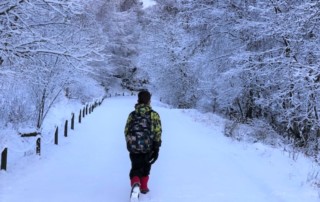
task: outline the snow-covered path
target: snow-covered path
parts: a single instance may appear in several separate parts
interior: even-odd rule
[[[210,127],[194,120],[194,114],[186,113],[181,110],[167,108],[162,104],[156,101],[151,105],[161,116],[163,128],[163,143],[158,160],[154,165],[151,171],[149,186],[151,190],[149,194],[143,196],[141,201],[160,202],[215,202],[300,202],[305,201],[312,202],[319,201],[317,191],[306,185],[306,179],[310,165],[304,158],[297,162],[293,161],[279,151],[259,144],[253,145],[246,145],[233,142],[222,135],[223,127],[223,120],[218,118],[211,121]],[[70,142],[55,149],[48,155],[40,159],[34,159],[26,168],[15,173],[0,173],[0,202],[121,202],[128,201],[130,187],[128,173],[131,166],[125,144],[123,130],[128,115],[133,109],[136,99],[135,97],[118,97],[116,98],[108,99],[79,125],[70,134]]]

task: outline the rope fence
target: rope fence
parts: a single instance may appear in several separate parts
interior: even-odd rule
[[[23,152],[24,156],[28,156],[36,154],[37,155],[41,155],[41,134],[37,132],[31,132],[33,133],[20,134],[22,138],[23,137],[33,137],[36,139],[35,144],[30,147],[30,148]],[[97,100],[90,104],[86,104],[82,109],[80,109],[78,117],[78,124],[82,123],[83,119],[94,111],[97,107],[101,105],[105,98],[111,97],[110,93],[108,96],[106,96],[99,100]],[[75,128],[75,113],[72,113],[71,116],[70,123],[67,119],[64,124],[63,133],[64,137],[68,137],[68,135],[69,129],[74,130]],[[10,148],[6,147],[1,151],[1,159],[0,170],[2,170],[7,171],[8,161],[8,155],[9,149]],[[54,132],[53,143],[56,145],[60,144],[59,143],[59,128],[57,125],[56,128]],[[117,94],[114,96],[118,96]]]
[[[135,95],[133,92],[129,94],[123,93],[108,94],[101,99],[94,102],[93,103],[84,105],[79,111],[78,119],[78,123],[81,124],[84,118],[90,114],[94,111],[96,107],[100,106],[104,100],[104,99],[112,97],[125,96],[131,96]],[[42,141],[41,140],[41,134],[38,132],[34,132],[30,133],[20,134],[22,138],[23,137],[32,137],[36,138],[35,145],[33,145],[28,149],[22,152],[23,151],[18,151],[19,153],[23,153],[24,155],[22,156],[28,156],[33,155],[35,154],[40,156],[41,154]],[[65,120],[63,131],[63,133],[64,137],[68,137],[69,128],[72,130],[76,129],[75,128],[75,113],[72,113],[71,116],[70,123],[69,120]],[[8,156],[9,148],[5,147],[1,152],[1,159],[0,170],[7,170],[8,160]],[[54,145],[58,145],[59,143],[59,128],[60,127],[56,126],[54,133],[53,141]]]

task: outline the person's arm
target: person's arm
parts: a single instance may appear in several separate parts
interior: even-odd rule
[[[154,148],[159,149],[161,145],[162,141],[161,139],[162,131],[162,127],[160,117],[158,113],[156,112],[152,112],[151,115],[152,124],[151,131],[154,135]]]
[[[132,113],[129,114],[129,115],[126,123],[124,132],[125,136],[126,142],[128,142],[128,138],[127,137],[129,134],[129,127],[131,123],[132,119]]]
[[[151,116],[152,125],[151,126],[151,131],[154,135],[153,143],[153,147],[151,152],[150,155],[149,163],[151,164],[155,163],[158,158],[159,152],[160,147],[162,142],[161,138],[162,130],[161,122],[160,117],[158,113],[154,111],[152,111]]]

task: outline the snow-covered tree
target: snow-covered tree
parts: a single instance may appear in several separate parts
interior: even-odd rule
[[[80,72],[87,70],[86,65],[86,61],[94,57],[97,53],[100,47],[98,33],[102,30],[96,29],[91,25],[93,19],[87,16],[85,12],[85,4],[80,1],[70,1],[60,0],[56,1],[38,0],[29,1],[22,0],[18,1],[4,1],[0,3],[0,14],[1,38],[0,42],[1,64],[1,76],[12,83],[17,81],[6,77],[19,78],[19,81],[23,80],[25,87],[24,95],[12,92],[10,96],[22,101],[19,97],[27,97],[24,107],[34,109],[33,115],[22,113],[16,115],[22,117],[34,117],[27,120],[31,122],[34,121],[34,126],[40,128],[46,113],[59,93],[65,90],[68,84],[79,78]],[[9,111],[15,109],[15,106],[8,106],[9,114],[17,114]],[[9,71],[15,76],[5,73]],[[8,92],[13,89],[7,88]],[[6,96],[2,99],[8,99]]]
[[[247,121],[254,118],[265,119],[281,133],[287,134],[297,141],[297,145],[317,148],[319,132],[318,114],[319,104],[319,35],[319,2],[310,0],[306,1],[263,1],[249,0],[211,1],[166,0],[158,1],[156,5],[147,12],[143,28],[146,42],[142,43],[140,65],[147,69],[155,87],[168,102],[177,106],[195,102],[198,108],[219,112],[242,121]],[[195,95],[193,99],[187,95]]]

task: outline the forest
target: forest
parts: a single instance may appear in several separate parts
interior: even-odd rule
[[[201,111],[220,114],[234,123],[245,123],[261,129],[255,139],[277,138],[282,139],[316,160],[320,160],[319,151],[320,124],[319,120],[320,82],[320,2],[316,0],[226,0],[155,0],[156,4],[145,9],[140,1],[136,0],[1,0],[0,8],[0,129],[9,128],[17,129],[28,126],[41,131],[45,119],[51,108],[63,98],[71,99],[84,103],[105,95],[115,89],[121,89],[134,92],[140,89],[148,88],[164,102],[178,108],[193,108]],[[275,137],[271,131],[275,131],[279,135]]]

